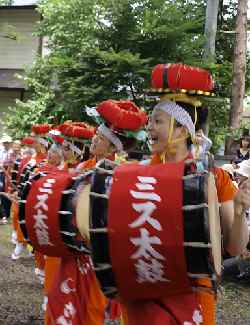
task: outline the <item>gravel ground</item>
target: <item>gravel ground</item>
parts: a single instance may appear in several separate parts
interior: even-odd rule
[[[10,234],[10,227],[1,225],[0,228],[0,270],[1,274],[0,279],[0,325],[43,325],[43,313],[41,309],[42,301],[42,287],[39,282],[34,273],[34,262],[33,258],[28,256],[27,250],[20,259],[16,261],[12,261],[10,257],[13,247],[13,245],[9,242]]]
[[[0,315],[0,325],[43,325],[43,313],[41,309],[42,301],[42,288],[34,274],[34,263],[33,258],[28,257],[26,252],[18,261],[12,261],[9,257],[14,246],[10,242],[10,225],[0,225]],[[222,285],[218,295],[218,302],[217,325],[250,325],[250,283],[239,283],[227,280]]]

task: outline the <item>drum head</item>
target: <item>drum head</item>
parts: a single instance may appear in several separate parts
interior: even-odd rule
[[[90,192],[91,184],[88,184],[84,185],[77,197],[76,208],[76,221],[77,227],[80,233],[84,239],[90,240],[89,229],[89,223],[90,203]]]
[[[219,207],[216,187],[214,175],[210,172],[208,178],[208,205],[209,223],[210,237],[212,248],[212,253],[215,271],[218,277],[219,275],[220,277],[222,266],[222,260],[221,233],[221,227],[220,222]]]

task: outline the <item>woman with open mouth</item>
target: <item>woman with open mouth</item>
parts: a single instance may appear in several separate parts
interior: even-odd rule
[[[204,123],[204,112],[199,94],[209,96],[213,86],[212,76],[205,70],[180,64],[162,64],[155,67],[152,74],[152,84],[157,93],[164,93],[161,99],[154,107],[148,123],[148,135],[152,158],[144,163],[152,165],[165,164],[167,169],[169,163],[179,163],[194,159],[191,152],[191,145],[195,138],[195,133]],[[197,279],[190,279],[191,286],[200,288],[193,294],[198,306],[194,313],[193,318],[183,322],[180,318],[188,307],[188,303],[182,295],[171,297],[166,293],[166,297],[148,301],[132,302],[127,304],[124,318],[126,324],[139,324],[139,320],[144,319],[143,324],[162,324],[189,325],[194,324],[211,325],[216,324],[215,301],[216,294],[213,290],[212,281],[204,276]],[[245,214],[246,209],[250,206],[250,181],[246,182],[237,190],[227,174],[220,168],[214,167],[212,170],[214,174],[218,199],[220,206],[221,227],[223,236],[223,246],[225,251],[233,256],[241,254],[248,242],[248,232]],[[179,300],[179,309],[171,304]],[[195,161],[194,168],[204,168],[197,163]]]

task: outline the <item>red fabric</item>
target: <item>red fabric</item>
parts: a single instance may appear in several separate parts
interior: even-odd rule
[[[45,264],[45,260],[44,255],[37,251],[34,252],[35,264],[36,268],[41,269],[39,270],[44,270]]]
[[[109,223],[108,227],[110,243],[109,245],[112,264],[120,295],[125,299],[151,299],[183,293],[191,291],[187,275],[183,241],[184,243],[182,204],[182,177],[184,170],[184,162],[176,164],[169,164],[166,170],[165,165],[151,166],[144,166],[136,164],[123,165],[115,170],[109,204]],[[147,249],[146,254],[141,253],[135,254],[141,248],[138,242],[143,236],[147,233],[144,243],[149,240],[158,240],[150,245],[154,250]],[[145,189],[137,189],[143,185],[142,182],[149,178],[156,183]],[[142,194],[147,196],[143,198],[135,197]],[[151,200],[148,194],[156,195]],[[123,202],[123,208],[120,210],[120,202]],[[119,210],[119,218],[116,217]],[[121,258],[121,251],[124,257]],[[139,275],[140,271],[144,274]],[[147,215],[146,219],[142,217]],[[133,240],[137,241],[136,245]]]
[[[201,311],[199,307],[197,298],[195,293],[189,293],[191,294],[180,295],[159,300],[139,301],[127,302],[123,304],[124,320],[125,325],[136,325],[140,324],[147,325],[203,325]]]
[[[145,125],[147,121],[147,114],[143,111],[138,108],[133,102],[129,101],[122,101],[106,100],[98,105],[97,110],[102,117],[115,128],[122,129],[126,129],[134,131],[139,129]]]
[[[47,153],[45,153],[39,152],[41,153],[37,153],[34,159],[35,159],[37,164],[38,164],[45,160],[47,156]]]
[[[109,301],[108,310],[108,314],[107,318],[112,321],[114,321],[121,318],[121,306],[119,302],[114,299],[113,299]]]
[[[82,122],[66,122],[63,124],[58,126],[58,128],[61,132],[63,135],[74,138],[83,139],[90,139],[94,136],[96,129],[86,123]]]
[[[52,133],[51,137],[54,141],[60,144],[63,144],[64,140],[64,138],[62,136],[58,135],[53,135]]]
[[[28,194],[25,213],[26,225],[29,237],[30,240],[35,249],[48,256],[60,256],[72,254],[63,242],[61,238],[59,219],[60,215],[56,212],[60,211],[62,192],[64,190],[72,183],[72,179],[68,173],[62,171],[62,172],[53,173],[41,178],[33,183],[29,194]],[[44,198],[39,200],[39,196]]]
[[[33,125],[32,128],[32,132],[34,132],[36,134],[45,134],[49,132],[51,128],[52,127],[48,124],[35,124],[37,125]]]
[[[182,64],[181,62],[176,64],[159,64],[154,67],[152,71],[151,80],[151,87],[154,89],[163,89],[168,88],[174,91],[183,89],[188,90],[199,90],[207,92],[211,92],[214,87],[214,82],[210,73],[203,69]]]
[[[16,232],[17,236],[17,241],[20,243],[26,244],[27,243],[25,239],[24,238],[20,225],[18,221],[19,207],[17,202],[15,201],[14,200],[11,207],[12,211],[12,217],[13,227]]]
[[[79,126],[75,126],[74,128],[73,126],[72,133],[72,137],[87,139],[91,139],[94,135],[95,131],[94,133],[94,128],[91,127],[85,128]]]
[[[11,179],[11,170],[10,165],[7,170],[3,171],[5,172],[5,181],[4,188],[6,193],[10,193],[12,189],[11,184],[12,186]]]
[[[42,163],[42,166],[37,169],[36,172],[41,172],[50,173],[54,174],[52,173],[59,173],[59,175],[63,172],[67,171],[63,168],[62,170],[58,169],[58,166],[53,165],[46,162],[45,161],[43,165]]]
[[[32,137],[26,137],[22,139],[21,144],[24,145],[30,145],[30,146],[34,144],[35,143],[35,139]]]
[[[82,281],[82,277],[73,258],[69,257],[68,259],[64,259],[60,266],[56,277],[54,277],[54,285],[51,286],[48,295],[48,306],[47,306],[49,314],[52,319],[54,324],[67,324],[78,325],[83,323],[84,315],[86,312],[84,304],[84,299],[87,295],[87,290],[86,283]]]
[[[29,161],[30,161],[31,157],[29,155],[28,157],[24,157],[20,162],[19,168],[18,169],[17,180],[17,184],[19,184],[20,180],[20,176],[23,170],[26,166]]]
[[[80,163],[77,167],[78,170],[80,171],[84,171],[95,167],[96,163],[97,162],[95,157],[93,158]]]
[[[89,258],[81,255],[79,258],[72,257],[62,258],[60,266],[58,271],[57,276],[54,280],[54,284],[50,289],[48,296],[48,310],[51,318],[54,324],[90,325],[101,325],[104,321],[104,313],[106,305],[106,300],[100,291],[99,287],[96,286],[97,282]],[[64,319],[66,323],[62,323]]]
[[[212,285],[211,280],[207,278],[203,278],[199,279],[195,279],[191,281],[193,287],[194,286],[198,286],[206,288],[211,289],[211,291],[210,292],[201,290],[197,292],[197,296],[198,302],[202,309],[203,319],[203,325],[215,325],[216,323],[216,298],[212,291]],[[216,170],[219,168],[215,168],[216,183],[216,187],[218,192],[218,188],[223,187],[224,191],[228,191],[224,188],[225,183],[223,182],[221,177],[217,177],[217,173]],[[154,155],[151,160],[151,165],[157,165],[161,163],[161,160],[159,155]],[[191,159],[193,158],[191,153],[189,153],[185,160],[187,159]],[[234,193],[231,193],[231,199],[233,194]],[[222,199],[219,195],[219,200]],[[126,325],[129,323],[127,321],[127,323],[125,322]]]

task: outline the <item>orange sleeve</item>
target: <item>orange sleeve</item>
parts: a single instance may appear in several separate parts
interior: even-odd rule
[[[93,168],[95,167],[96,163],[97,162],[95,158],[91,159],[90,159],[79,164],[77,168],[82,171]]]
[[[231,180],[228,174],[222,169],[218,167],[216,167],[214,171],[216,182],[216,186],[217,190],[218,200],[220,203],[225,202],[231,200],[233,200],[235,195],[237,191],[237,189]]]

